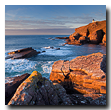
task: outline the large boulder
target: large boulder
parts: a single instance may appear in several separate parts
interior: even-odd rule
[[[36,71],[33,71],[31,75],[22,83],[21,84],[17,89],[14,95],[10,101],[9,101],[8,105],[71,105],[73,104],[69,97],[66,93],[66,91],[60,84],[56,83],[54,83],[54,84],[47,79],[43,77],[42,76],[41,74]]]
[[[100,66],[104,64],[101,64],[102,61],[103,63],[103,58],[104,54],[100,53],[96,53],[86,56],[81,56],[77,57],[74,59],[70,61],[66,61],[62,60],[60,66],[59,63],[61,61],[57,61],[53,64],[52,69],[52,71],[50,75],[50,80],[53,82],[57,82],[59,83],[67,89],[65,90],[69,90],[72,91],[77,92],[77,91],[82,94],[106,94],[106,74],[103,70],[104,66]],[[57,68],[59,64],[59,72]],[[106,63],[105,60],[104,63]],[[65,68],[66,66],[67,68],[67,69]],[[97,95],[92,95],[95,96]]]

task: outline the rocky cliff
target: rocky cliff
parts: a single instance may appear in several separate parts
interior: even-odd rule
[[[102,21],[99,21],[91,23],[88,24],[88,25],[77,28],[76,28],[74,33],[69,36],[69,39],[65,40],[67,41],[67,44],[75,44],[79,45],[87,43],[97,44],[101,43],[103,43],[101,44],[106,46],[106,20]]]
[[[106,94],[106,55],[101,53],[95,53],[87,56],[81,56],[77,57],[74,59],[70,61],[59,60],[59,61],[54,62],[53,66],[52,67],[52,71],[50,75],[50,79],[52,82],[56,82],[61,84],[67,91],[67,93],[80,93],[85,95],[83,96],[88,96],[93,98],[94,99],[101,96],[102,94]]]

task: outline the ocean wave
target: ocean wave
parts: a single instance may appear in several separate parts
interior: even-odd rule
[[[5,72],[11,73],[12,72],[22,72],[28,70],[34,69],[36,65],[36,62],[27,60],[28,59],[16,59],[14,60],[9,59],[5,60]]]
[[[13,79],[15,78],[11,77],[6,77],[5,79],[5,83],[9,83],[13,82]]]
[[[51,73],[53,61],[48,61],[48,62],[44,64],[41,66],[43,70],[43,73],[49,73],[50,74]]]
[[[51,47],[49,46],[47,47],[42,47],[46,49],[51,49],[55,47]]]

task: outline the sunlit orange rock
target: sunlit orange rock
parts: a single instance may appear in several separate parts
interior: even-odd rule
[[[52,69],[52,71],[50,75],[50,80],[53,82],[57,82],[61,84],[68,82],[71,82],[72,85],[69,84],[69,83],[65,85],[71,87],[72,86],[72,88],[83,94],[98,94],[103,93],[101,94],[106,94],[106,71],[103,71],[104,66],[106,62],[106,60],[104,60],[105,56],[105,54],[103,54],[99,52],[100,53],[95,53],[85,56],[80,56],[75,58],[70,61],[66,61],[62,60],[62,61],[57,61],[53,64]],[[64,69],[64,63],[66,66],[65,71]],[[58,71],[60,72],[55,72]],[[58,63],[60,62],[60,64]],[[58,66],[58,70],[57,68]],[[63,69],[64,71],[62,71]],[[67,81],[66,80],[67,78]]]
[[[76,28],[74,33],[69,36],[69,39],[67,39],[67,44],[78,44],[79,45],[80,44],[81,46],[81,42],[79,42],[79,38],[82,36],[85,36],[89,38],[90,39],[85,40],[87,41],[82,44],[87,43],[96,43],[94,44],[102,43],[103,42],[105,46],[106,44],[106,37],[103,35],[106,35],[106,20],[103,21],[98,21],[91,23],[87,24],[89,25],[82,26],[78,28]],[[76,42],[74,41],[77,40]]]

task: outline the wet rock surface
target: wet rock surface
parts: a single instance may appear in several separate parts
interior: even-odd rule
[[[9,57],[8,55],[5,59],[12,58],[10,59],[15,59],[28,58],[36,55],[40,53],[40,51],[38,52],[35,50],[31,48],[33,47],[28,47],[30,48],[26,48],[18,50],[11,52],[8,53]]]

